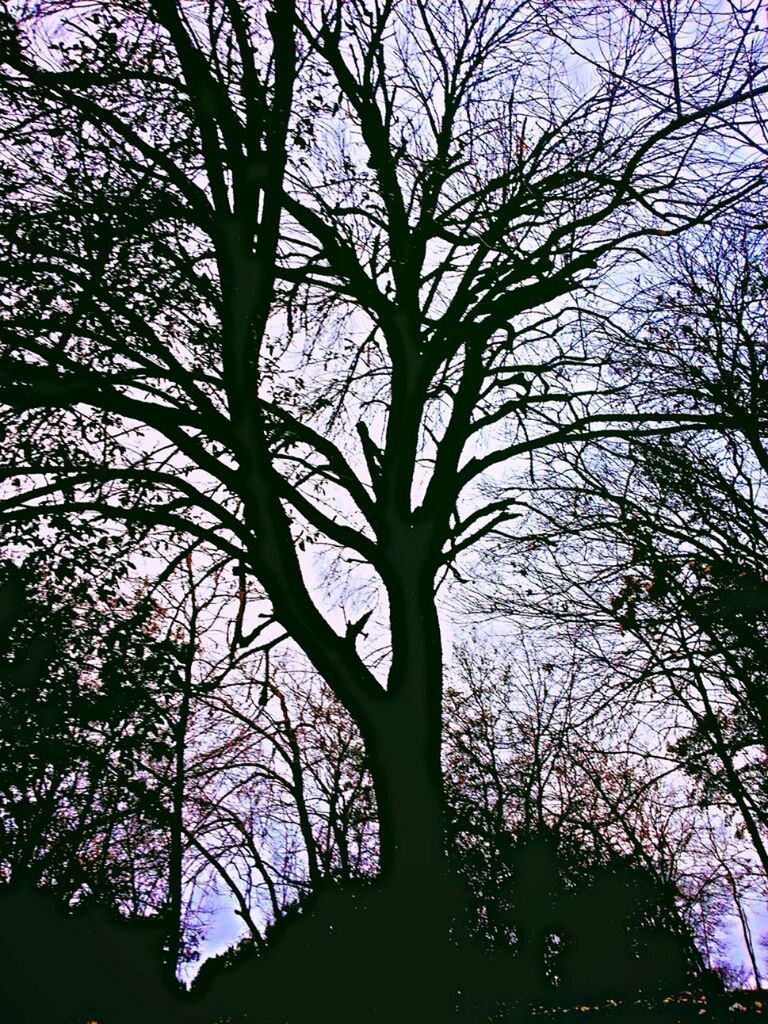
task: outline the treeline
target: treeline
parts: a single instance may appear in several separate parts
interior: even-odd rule
[[[333,697],[297,658],[244,654],[205,637],[222,619],[220,601],[236,616],[239,602],[232,576],[185,557],[166,590],[148,587],[135,601],[102,600],[72,587],[80,573],[91,579],[95,566],[63,561],[67,572],[44,571],[44,560],[30,556],[20,565],[4,564],[1,595],[7,630],[2,649],[3,749],[2,915],[7,987],[22,1021],[40,1014],[32,979],[41,970],[52,980],[50,1013],[73,1009],[110,1020],[215,1014],[302,1015],[347,998],[364,1013],[373,992],[384,1015],[399,1011],[380,969],[409,925],[377,889],[377,812],[360,736]],[[748,980],[732,963],[722,930],[725,915],[738,913],[755,964],[760,955],[748,909],[761,877],[728,804],[700,800],[699,781],[675,747],[660,766],[656,731],[644,735],[644,711],[615,680],[616,694],[566,647],[536,652],[530,636],[492,650],[478,636],[457,648],[445,706],[444,766],[450,812],[447,840],[457,881],[451,940],[436,958],[426,956],[419,972],[426,985],[434,962],[467,1016],[480,1018],[502,1004],[593,1001]],[[229,953],[204,963],[186,1000],[174,980],[188,973],[222,896],[235,908],[242,938]],[[676,736],[684,725],[668,704],[666,726]],[[141,1002],[125,983],[126,971],[140,980]]]

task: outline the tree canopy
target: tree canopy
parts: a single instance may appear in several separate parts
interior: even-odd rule
[[[466,584],[473,552],[543,500],[532,467],[541,456],[739,426],[739,408],[700,400],[694,389],[645,391],[594,322],[622,316],[615,297],[674,241],[740,210],[754,224],[764,183],[763,98],[768,91],[758,4],[592,2],[350,1],[38,3],[5,3],[0,41],[3,141],[0,240],[4,285],[0,323],[0,424],[7,454],[0,511],[7,545],[16,553],[75,537],[85,550],[130,536],[165,580],[194,555],[231,581],[227,665],[260,653],[264,703],[276,697],[266,654],[285,639],[301,652],[355,725],[375,796],[380,883],[398,907],[423,907],[402,939],[407,952],[448,943],[457,900],[446,837],[449,821],[441,756],[446,668],[443,600]],[[184,749],[194,687],[181,671],[177,687],[172,809],[178,823],[185,781]],[[125,649],[120,670],[141,675],[141,654]],[[660,332],[679,329],[673,303]]]

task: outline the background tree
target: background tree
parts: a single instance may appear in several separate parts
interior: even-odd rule
[[[264,675],[265,665],[249,662],[198,703],[198,729],[205,730],[188,770],[188,829],[195,872],[215,872],[233,896],[256,944],[263,945],[263,924],[279,920],[298,897],[331,880],[343,882],[376,874],[377,826],[370,778],[365,771],[361,740],[349,718],[322,683],[307,670],[280,658],[272,661],[268,680]]]
[[[552,662],[538,663],[531,642],[492,649],[468,645],[462,649],[455,689],[448,691],[445,758],[458,870],[465,876],[471,895],[472,929],[490,949],[506,949],[517,942],[514,929],[516,889],[526,890],[525,876],[516,860],[517,852],[540,843],[555,872],[560,904],[567,894],[589,889],[604,870],[637,870],[657,891],[657,925],[682,937],[696,922],[697,889],[691,871],[697,859],[692,846],[697,824],[689,808],[689,794],[672,786],[668,770],[662,772],[650,758],[651,750],[641,748],[626,727],[588,691],[577,665]],[[700,972],[703,966],[688,941],[692,969]],[[542,954],[537,970],[553,975]]]
[[[519,576],[504,597],[488,594],[486,601],[523,615],[537,607],[550,629],[589,665],[604,695],[658,738],[653,743],[659,763],[681,768],[694,783],[693,799],[703,808],[718,808],[750,844],[764,878],[766,870],[765,795],[765,495],[765,292],[761,269],[763,241],[755,227],[756,210],[745,209],[727,223],[674,246],[657,261],[648,281],[610,319],[594,324],[611,346],[613,373],[644,394],[646,402],[691,406],[712,418],[707,431],[599,443],[586,450],[562,450],[548,468],[541,464],[542,487],[551,487],[549,504],[530,515],[518,538]],[[721,858],[721,868],[720,878],[738,919],[743,922],[740,884],[756,895],[763,885],[750,868],[734,888]],[[748,934],[744,939],[755,978],[761,973]]]
[[[3,726],[0,760],[2,764],[2,864],[5,877],[18,881],[23,876],[45,884],[65,900],[94,896],[136,914],[158,908],[163,895],[150,891],[162,882],[163,868],[151,863],[163,844],[164,824],[156,809],[145,767],[145,758],[161,773],[169,757],[170,736],[163,713],[172,700],[177,653],[165,639],[151,637],[152,605],[130,606],[112,598],[112,608],[74,601],[72,593],[89,584],[66,557],[49,564],[31,555],[20,566],[8,561],[2,567],[2,594],[6,623],[1,646]],[[135,828],[144,833],[141,856],[150,874],[157,872],[154,886],[137,888],[127,867],[131,858],[124,846]]]

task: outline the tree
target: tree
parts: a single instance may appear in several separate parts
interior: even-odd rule
[[[190,797],[187,773],[201,745],[192,728],[199,705],[243,659],[225,647],[212,664],[205,659],[212,644],[207,635],[231,597],[213,565],[194,565],[192,552],[182,552],[151,585],[139,576],[126,551],[74,537],[68,548],[16,552],[15,561],[0,562],[0,670],[3,727],[0,733],[0,805],[3,811],[0,862],[4,879],[15,884],[27,879],[56,894],[63,905],[93,901],[132,916],[159,915],[165,929],[165,961],[172,980],[180,963],[194,958],[196,931],[189,918],[198,899],[188,900],[186,871]],[[227,766],[218,764],[218,784]]]
[[[766,818],[765,759],[768,754],[768,712],[765,671],[768,663],[765,474],[766,467],[765,344],[766,313],[761,265],[763,245],[743,216],[730,226],[705,233],[690,245],[678,244],[658,269],[665,277],[636,299],[631,324],[612,326],[610,333],[619,371],[635,378],[658,401],[690,402],[713,417],[711,428],[698,434],[639,440],[565,457],[574,473],[563,482],[560,522],[567,532],[605,542],[605,576],[584,591],[633,647],[622,655],[635,677],[633,693],[652,690],[663,707],[677,711],[669,749],[698,784],[703,802],[725,802],[736,806],[764,871],[768,871],[765,837]],[[582,606],[574,585],[568,619]],[[562,574],[575,583],[571,562],[561,561]],[[656,343],[652,374],[648,351],[650,331]]]
[[[494,650],[473,643],[461,647],[456,686],[447,691],[445,761],[457,869],[468,883],[470,930],[488,948],[501,951],[520,946],[517,903],[527,900],[528,931],[538,931],[539,938],[526,953],[536,963],[529,971],[519,967],[521,976],[539,977],[546,989],[561,972],[553,964],[565,951],[548,943],[547,935],[571,932],[580,957],[589,958],[589,946],[624,940],[598,924],[597,909],[586,910],[591,900],[599,901],[596,886],[601,877],[609,888],[627,870],[630,890],[641,882],[655,891],[655,927],[684,941],[688,973],[701,974],[702,963],[690,940],[690,930],[697,920],[698,880],[692,876],[692,863],[698,862],[695,837],[703,822],[691,812],[689,791],[671,784],[668,769],[661,771],[636,740],[637,716],[625,722],[587,688],[584,670],[552,645],[541,663],[529,638]],[[538,869],[540,887],[552,886],[551,900],[535,897],[533,879]],[[608,958],[604,957],[603,984],[611,986]],[[574,992],[582,970],[575,971],[568,984]],[[593,940],[585,940],[591,920],[595,930]]]
[[[300,647],[360,728],[379,812],[381,874],[396,899],[426,907],[409,939],[416,944],[445,923],[444,793],[440,761],[443,657],[436,588],[474,542],[514,514],[517,491],[483,502],[482,481],[515,460],[557,443],[709,419],[694,410],[621,409],[579,324],[580,303],[652,241],[711,219],[762,184],[762,160],[744,149],[763,95],[757,5],[734,8],[719,22],[718,4],[521,3],[512,12],[493,3],[440,2],[205,4],[156,0],[87,7],[14,3],[3,19],[3,261],[9,280],[0,344],[0,393],[18,491],[3,499],[3,518],[15,531],[41,521],[66,532],[69,522],[139,521],[168,536],[192,536],[223,552],[244,577],[254,577],[271,618],[237,634],[238,643],[269,641],[276,622]]]
[[[635,617],[657,632],[666,627],[671,639],[664,669],[675,699],[689,710],[693,727],[676,748],[686,767],[711,800],[725,794],[738,808],[764,871],[768,872],[764,832],[767,824],[764,768],[768,750],[768,703],[766,699],[768,565],[765,548],[768,411],[764,386],[766,325],[765,282],[758,269],[765,248],[745,221],[706,236],[695,253],[679,246],[676,255],[680,288],[658,302],[657,330],[682,336],[665,369],[662,386],[691,396],[703,407],[708,407],[719,417],[718,431],[687,443],[644,445],[630,455],[657,508],[660,498],[666,506],[650,519],[626,507],[621,518],[628,537],[636,531],[636,572],[649,574],[651,585]],[[694,539],[683,538],[682,523]]]
[[[198,735],[187,767],[186,825],[196,877],[213,872],[233,896],[253,941],[262,949],[266,937],[260,922],[275,923],[299,897],[333,880],[341,884],[375,874],[377,833],[371,783],[365,768],[361,741],[348,715],[314,673],[295,661],[279,658],[259,665],[249,658],[213,691],[198,699],[193,730]]]
[[[705,835],[715,826],[732,837],[727,857],[713,843],[705,859],[721,865],[711,876],[738,920],[753,975],[760,975],[743,893],[760,893],[766,872],[765,771],[766,562],[765,557],[765,305],[762,266],[764,244],[755,221],[760,209],[736,210],[726,223],[699,232],[658,255],[648,279],[627,298],[612,319],[594,323],[594,332],[604,335],[613,355],[613,370],[658,407],[682,403],[712,417],[708,430],[593,445],[590,449],[562,451],[549,469],[541,464],[540,479],[552,482],[549,506],[521,526],[517,546],[527,552],[517,567],[521,575],[504,598],[487,597],[520,615],[536,606],[540,617],[591,668],[602,697],[658,736],[653,755],[659,764],[685,771],[692,783],[690,799],[700,806],[699,834]],[[753,849],[734,856],[739,836]]]
[[[160,776],[168,764],[170,736],[166,716],[173,699],[177,653],[166,638],[151,636],[152,606],[145,602],[134,606],[113,598],[111,607],[74,597],[84,579],[66,556],[50,561],[30,555],[20,566],[8,561],[0,566],[0,599],[6,614],[0,648],[3,729],[0,735],[0,805],[3,809],[0,860],[5,881],[26,879],[46,885],[65,903],[91,897],[136,914],[158,909],[164,898],[155,891],[159,877],[138,896],[127,870],[124,844],[131,821],[146,834],[149,874],[154,847],[161,844],[166,825],[154,791],[147,787],[147,766]]]

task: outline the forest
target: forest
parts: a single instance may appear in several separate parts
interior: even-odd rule
[[[579,1016],[609,1022],[757,1019],[768,1004],[768,754],[768,14],[759,0],[4,0],[0,5],[0,1004],[6,1024],[374,1024],[486,1024]]]

